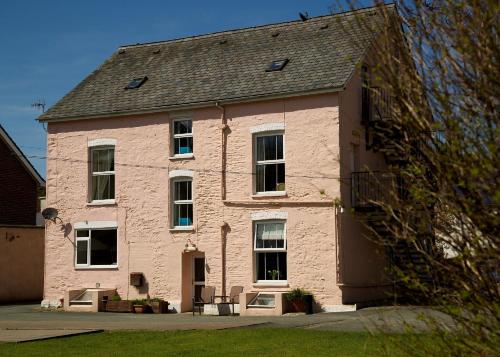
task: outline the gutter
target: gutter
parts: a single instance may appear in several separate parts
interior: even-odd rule
[[[123,111],[108,113],[102,113],[80,116],[72,116],[56,118],[42,118],[43,116],[37,118],[36,120],[42,123],[47,122],[47,123],[95,119],[111,118],[116,117],[143,114],[150,114],[175,111],[204,108],[216,105],[222,106],[232,104],[249,103],[258,101],[278,99],[290,98],[308,95],[324,94],[329,93],[336,93],[345,90],[345,85],[336,87],[332,87],[324,89],[317,89],[308,91],[292,92],[280,92],[276,93],[255,95],[256,96],[229,98],[229,99],[214,101],[212,100],[208,101],[169,105],[147,109],[142,109]]]

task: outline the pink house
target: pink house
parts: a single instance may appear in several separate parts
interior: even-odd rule
[[[360,195],[353,194],[359,176],[352,175],[367,164],[373,169],[386,167],[383,154],[370,151],[365,142],[365,128],[362,123],[362,78],[364,55],[374,35],[367,26],[358,26],[352,12],[154,43],[121,46],[109,59],[38,119],[48,125],[47,207],[57,208],[59,220],[47,223],[44,298],[44,305],[58,305],[63,297],[68,308],[71,292],[86,289],[116,290],[124,300],[149,296],[167,299],[176,311],[191,311],[193,298],[203,286],[215,286],[217,295],[227,295],[232,286],[244,287],[242,312],[257,293],[267,293],[281,300],[282,293],[300,287],[314,294],[316,311],[336,311],[385,297],[390,284],[386,275],[387,257],[365,237],[366,232],[358,218],[350,213]],[[374,8],[355,12],[367,25],[379,19]],[[130,273],[142,272],[143,281],[139,286],[131,285]]]

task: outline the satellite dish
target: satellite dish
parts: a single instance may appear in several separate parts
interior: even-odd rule
[[[49,220],[55,221],[56,218],[58,218],[58,213],[57,209],[49,207],[47,208],[45,208],[41,213],[44,218],[44,219]]]

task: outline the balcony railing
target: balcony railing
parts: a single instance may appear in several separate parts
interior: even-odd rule
[[[372,210],[377,208],[380,203],[387,203],[397,197],[402,198],[405,192],[400,177],[388,172],[374,171],[376,172],[352,172],[351,177],[351,207],[357,210]]]
[[[381,121],[386,120],[391,118],[392,108],[393,108],[392,97],[387,90],[379,87],[373,87],[369,88],[363,88],[362,93],[362,118],[364,122],[369,123],[373,123],[377,121]]]

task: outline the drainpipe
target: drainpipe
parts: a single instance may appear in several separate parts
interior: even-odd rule
[[[227,120],[225,114],[225,107],[216,102],[215,105],[217,108],[221,109],[221,152],[221,199],[223,202],[226,198],[226,173],[227,151],[227,127],[228,129]],[[221,226],[221,286],[221,295],[224,296],[226,295],[226,241],[227,233],[229,225],[225,221]]]
[[[229,229],[229,226],[227,222],[223,222],[221,226],[221,250],[222,272],[221,293],[222,296],[226,296],[226,251],[227,233]]]
[[[226,198],[226,177],[227,141],[227,128],[228,130],[227,120],[225,114],[225,107],[216,102],[215,105],[217,108],[221,109],[221,127],[220,125],[221,131],[221,199],[224,201]]]

